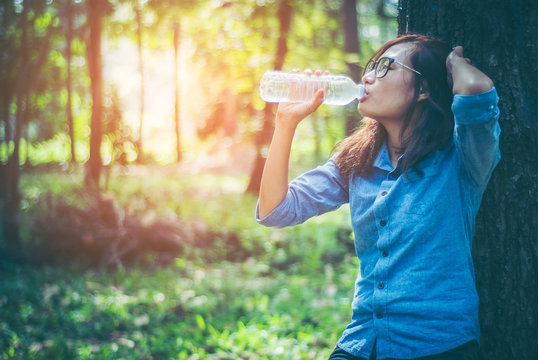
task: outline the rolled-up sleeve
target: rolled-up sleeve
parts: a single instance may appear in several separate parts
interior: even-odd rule
[[[463,174],[474,186],[485,187],[490,177],[493,170],[500,159],[499,141],[500,133],[500,127],[498,121],[500,113],[497,103],[499,99],[495,88],[494,87],[489,91],[476,95],[455,95],[452,107],[455,118],[455,124],[454,139],[462,165]]]
[[[294,225],[302,223],[310,218],[336,209],[349,201],[348,184],[344,182],[336,165],[333,158],[329,159],[325,164],[305,173],[290,182],[286,196],[280,204],[267,215],[262,218],[259,217],[258,204],[256,207],[255,217],[257,222],[263,225],[273,227],[282,227]]]

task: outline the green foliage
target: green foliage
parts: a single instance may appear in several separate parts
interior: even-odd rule
[[[0,273],[5,280],[0,285],[0,311],[2,315],[0,330],[0,357],[14,359],[87,358],[114,359],[168,358],[191,359],[286,359],[290,358],[305,359],[327,357],[344,326],[349,312],[350,293],[346,283],[353,280],[353,271],[336,270],[328,266],[314,277],[297,274],[291,275],[270,269],[264,262],[253,260],[246,263],[222,263],[209,266],[182,260],[177,266],[150,272],[133,268],[114,272],[83,272],[77,267],[57,268],[1,268]]]
[[[155,61],[162,67],[164,63],[156,60],[173,50],[171,41],[173,24],[178,23],[180,27],[180,55],[187,66],[189,74],[195,78],[196,94],[203,99],[203,104],[197,104],[183,122],[195,123],[198,128],[210,117],[215,104],[223,101],[223,92],[231,89],[237,101],[236,117],[239,122],[239,137],[250,140],[259,129],[261,120],[259,115],[265,106],[257,94],[257,86],[263,72],[272,68],[279,34],[278,1],[241,1],[227,2],[108,0],[105,20],[103,25],[105,69],[118,59],[107,56],[108,52],[119,44],[127,44],[135,52],[137,37],[136,6],[140,7],[143,54],[146,64],[146,79],[150,76],[150,62]],[[22,103],[26,115],[23,125],[22,136],[28,144],[20,158],[23,163],[63,162],[71,159],[67,137],[66,92],[67,71],[66,36],[68,19],[66,1],[34,2],[15,1],[4,4],[0,9],[0,31],[4,34],[1,43],[3,51],[0,61],[0,78],[4,84],[0,104],[0,160],[5,163],[13,148],[8,119],[14,119],[17,114],[18,94],[27,94],[28,103]],[[292,26],[288,35],[288,51],[284,69],[299,68],[328,69],[335,73],[347,73],[343,43],[341,2],[316,0],[307,2],[291,1],[293,9]],[[90,84],[87,60],[87,1],[71,1],[73,21],[71,52],[74,128],[77,158],[84,162],[88,157],[89,122],[91,109]],[[386,17],[379,16],[377,9],[378,0],[363,0],[358,2],[358,14],[361,52],[354,61],[364,62],[375,48],[396,34],[395,1],[385,1]],[[337,130],[339,139],[343,134],[345,115],[343,111],[321,110],[319,122]],[[126,123],[136,131],[138,127],[138,115],[128,111],[126,101],[134,103],[133,99],[123,94],[124,105],[117,108]],[[105,144],[102,148],[106,158],[115,159],[114,150]],[[139,77],[136,65],[122,81]],[[320,126],[313,141],[321,141],[323,130]],[[129,146],[129,161],[136,157],[136,150]],[[105,71],[105,84],[112,82],[114,78]],[[334,145],[334,139],[330,139],[330,144],[315,145],[323,147]],[[28,87],[24,92],[19,92],[21,83]],[[129,54],[119,54],[127,62]],[[134,81],[134,91],[138,92],[138,83]],[[163,152],[159,147],[148,152]],[[155,114],[146,114],[146,118],[153,118]],[[58,147],[60,141],[68,146]],[[25,53],[29,61],[23,62]],[[195,93],[189,88],[189,95]],[[173,154],[173,146],[168,150]]]
[[[352,271],[340,272],[328,267],[314,278],[303,275],[289,276],[282,272],[271,270],[265,263],[253,260],[244,264],[225,263],[203,266],[184,260],[175,267],[150,272],[133,269],[104,273],[81,272],[78,268],[4,268],[0,270],[5,281],[0,284],[1,313],[0,342],[0,357],[13,359],[86,358],[115,359],[167,358],[198,359],[285,359],[291,357],[301,359],[327,357],[343,328],[348,316],[350,295],[345,279],[352,280]]]
[[[162,217],[172,211],[188,222],[238,234],[240,242],[233,250],[245,252],[240,261],[228,261],[229,251],[216,241],[208,249],[192,244],[188,252],[166,267],[151,258],[137,266],[121,266],[115,269],[92,268],[72,260],[53,266],[16,265],[3,262],[0,268],[0,358],[11,359],[136,359],[155,358],[196,359],[312,359],[327,358],[348,320],[353,285],[358,265],[353,253],[346,208],[289,229],[269,229],[260,226],[253,221],[254,198],[240,195],[247,179],[240,177],[212,175],[178,177],[172,168],[149,176],[139,167],[111,179],[109,192],[121,206],[147,210],[147,216]],[[83,176],[75,171],[63,174],[56,169],[52,172],[27,173],[23,176],[24,218],[32,218],[52,210],[44,199],[51,194],[79,207],[85,205],[85,195],[75,185]]]

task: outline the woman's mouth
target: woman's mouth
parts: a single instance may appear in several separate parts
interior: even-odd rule
[[[368,90],[365,89],[364,93],[363,94],[358,100],[360,102],[364,101],[368,96],[369,94]]]

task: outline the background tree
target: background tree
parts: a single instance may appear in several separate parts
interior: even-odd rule
[[[263,118],[263,127],[256,137],[256,156],[253,169],[250,176],[250,181],[246,191],[255,194],[259,192],[263,170],[265,163],[265,150],[271,140],[273,132],[273,123],[275,104],[266,103]],[[280,35],[278,39],[274,61],[274,70],[281,70],[288,50],[287,41],[293,14],[293,9],[288,0],[281,0],[277,14],[280,26],[279,31]]]
[[[346,0],[342,3],[342,7],[344,22],[344,31],[345,35],[344,50],[348,58],[346,62],[351,77],[357,84],[360,80],[361,68],[358,63],[360,52],[360,45],[358,33],[359,29],[357,19],[358,15],[357,10],[357,0]],[[346,120],[346,135],[350,135],[357,126],[359,115],[354,107],[349,109]]]
[[[31,116],[35,114],[34,103],[43,65],[50,50],[50,43],[55,27],[51,25],[49,8],[42,3],[28,3],[17,10],[13,3],[2,5],[0,13],[3,31],[6,35],[2,42],[2,65],[7,65],[1,73],[4,83],[3,87],[2,112],[3,131],[5,135],[1,145],[5,150],[6,162],[1,164],[1,185],[0,208],[2,221],[0,225],[2,238],[6,240],[5,245],[10,249],[16,248],[19,241],[18,222],[20,203],[20,145],[23,132],[28,123]],[[15,110],[10,109],[14,104]]]
[[[379,1],[359,1],[331,2],[315,0],[308,4],[292,1],[287,5],[293,8],[293,16],[290,20],[287,41],[288,48],[293,49],[284,58],[289,70],[295,68],[329,69],[334,73],[347,73],[358,81],[360,68],[356,65],[365,61],[359,49],[359,36],[364,35],[360,50],[365,54],[369,54],[392,36],[385,34],[385,38],[380,37],[377,31],[375,41],[369,32],[390,27],[390,22],[378,16]],[[314,142],[314,156],[310,153],[305,156],[303,163],[308,164],[321,161],[327,155],[318,156],[322,147],[326,155],[331,150],[336,142],[340,140],[346,132],[348,133],[358,126],[358,116],[354,105],[343,108],[322,106],[311,118],[313,134],[309,139]],[[261,117],[264,121],[262,129],[256,136],[258,151],[251,174],[247,192],[257,195],[265,158],[259,154],[265,150],[272,136],[272,117],[268,119],[265,111]],[[301,137],[302,128],[298,129],[297,139]],[[393,6],[384,2],[387,8],[396,8]],[[291,157],[300,156],[296,151]],[[387,9],[386,14],[392,14]],[[255,81],[259,81],[260,75]],[[271,68],[266,66],[265,70]]]
[[[433,35],[444,39],[453,45],[464,45],[464,55],[493,79],[500,97],[501,118],[500,123],[502,131],[500,143],[502,158],[495,171],[485,194],[477,219],[473,250],[480,303],[480,319],[482,332],[481,359],[536,359],[538,352],[536,338],[538,318],[538,285],[537,281],[538,255],[538,173],[535,166],[538,156],[538,124],[534,118],[537,112],[538,50],[536,43],[538,8],[534,1],[526,0],[503,1],[439,1],[407,0],[400,2],[399,33],[416,32]]]
[[[258,155],[262,154],[265,145],[254,143],[270,134],[272,118],[263,114],[272,109],[259,98],[257,87],[263,72],[279,66],[288,71],[292,67],[329,69],[335,73],[347,72],[348,56],[344,54],[343,14],[340,2],[315,0],[306,3],[292,0],[284,2],[293,15],[279,2],[249,0],[240,2],[230,2],[107,0],[86,1],[61,0],[44,2],[26,1],[0,1],[0,202],[3,222],[16,214],[11,210],[18,207],[13,189],[19,186],[18,171],[31,170],[44,164],[63,167],[68,160],[86,163],[89,182],[98,183],[102,161],[118,161],[116,145],[128,150],[128,155],[121,158],[131,164],[140,152],[131,140],[136,131],[120,135],[127,141],[112,141],[104,129],[102,88],[111,85],[112,77],[105,81],[101,70],[110,71],[117,59],[135,60],[143,45],[144,63],[147,85],[154,64],[172,55],[173,47],[170,40],[174,22],[181,25],[180,77],[188,71],[188,77],[181,79],[181,98],[196,98],[196,109],[186,101],[182,106],[182,129],[202,128],[213,121],[218,122],[203,140],[186,137],[183,141],[189,144],[189,159],[195,158],[207,149],[230,148],[236,145],[247,150],[244,160],[250,162],[251,149],[258,146]],[[310,123],[300,129],[297,138],[299,151],[294,152],[293,163],[308,166],[323,158],[342,136],[345,128],[345,110],[323,106]],[[377,15],[378,0],[363,0],[356,3],[361,46],[366,55],[386,39],[378,40],[376,30],[382,25]],[[126,112],[126,108],[138,103],[138,93],[126,99],[125,90],[130,79],[138,80],[139,67],[134,67],[117,89],[117,106],[126,127],[140,129],[137,122],[139,112]],[[145,130],[148,151],[156,153],[155,138],[163,134],[158,126]],[[287,47],[294,50],[282,55],[281,21],[287,17],[291,18],[286,36]],[[170,154],[165,161],[175,160],[176,153],[173,144],[159,141],[158,152]],[[151,126],[165,122],[148,112],[149,106],[144,106]],[[259,156],[254,173],[259,175],[263,166],[263,156]],[[128,49],[118,57],[112,55],[117,45]],[[146,91],[146,105],[154,94]],[[23,190],[22,194],[23,206],[28,203]],[[167,64],[169,74],[173,74],[173,67]],[[168,76],[166,86],[172,83],[172,76]],[[142,6],[138,16],[135,5]],[[174,134],[171,129],[165,136]],[[142,24],[144,30],[138,34]]]
[[[71,162],[76,163],[75,139],[74,132],[73,107],[72,102],[72,47],[74,28],[73,22],[74,18],[74,12],[72,0],[65,0],[65,28],[66,46],[65,51],[67,76],[66,78],[67,100],[66,108],[68,129],[70,140]]]
[[[99,184],[102,166],[101,152],[102,134],[102,94],[103,90],[102,61],[101,39],[102,35],[102,24],[108,2],[104,0],[87,1],[88,11],[89,37],[87,51],[88,63],[91,82],[92,106],[90,143],[90,156],[88,164],[86,179],[87,184],[98,188]]]
[[[140,0],[134,0],[133,5],[135,9],[136,19],[136,33],[138,54],[139,64],[140,86],[140,98],[139,121],[139,127],[137,143],[138,153],[138,161],[142,160],[143,154],[143,146],[142,142],[143,136],[144,114],[145,92],[144,71],[143,48],[143,44],[142,31],[143,27],[142,14],[142,9],[143,5]]]

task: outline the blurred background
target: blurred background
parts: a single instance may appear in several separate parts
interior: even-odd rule
[[[265,154],[272,134],[275,105],[263,103],[258,94],[259,79],[266,70],[325,69],[359,80],[361,67],[375,50],[397,34],[397,0],[320,1],[268,0],[217,1],[125,0],[5,0],[0,5],[0,205],[0,359],[315,359],[327,357],[347,322],[357,266],[347,207],[289,230],[264,229],[254,222],[254,209]],[[336,143],[360,124],[355,102],[345,107],[324,106],[300,126],[294,144],[290,168],[292,176],[326,161]]]

